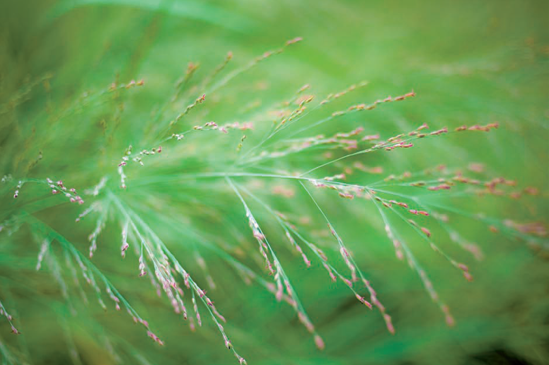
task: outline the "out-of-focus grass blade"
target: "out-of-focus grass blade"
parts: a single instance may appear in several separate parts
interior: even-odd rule
[[[226,28],[234,31],[241,32],[248,30],[254,26],[254,22],[250,19],[240,14],[234,13],[207,3],[200,1],[175,1],[153,0],[65,0],[56,5],[48,15],[48,20],[53,20],[75,9],[87,6],[123,6],[159,12],[164,12],[170,15],[185,18],[203,21],[208,23]]]

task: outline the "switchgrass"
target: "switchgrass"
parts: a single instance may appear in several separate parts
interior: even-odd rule
[[[199,343],[208,351],[225,346],[238,363],[265,361],[283,346],[272,342],[306,334],[319,350],[346,347],[335,335],[323,338],[333,315],[347,316],[358,303],[362,312],[335,321],[340,333],[371,331],[379,337],[380,322],[390,336],[399,336],[402,327],[410,347],[423,328],[406,325],[407,301],[415,302],[419,292],[394,294],[410,284],[393,262],[403,261],[417,277],[434,305],[425,311],[440,310],[433,321],[459,327],[460,320],[452,311],[462,305],[447,288],[455,285],[464,297],[484,268],[474,262],[497,253],[496,243],[505,242],[526,257],[513,263],[529,262],[527,258],[546,255],[548,234],[539,209],[546,197],[542,187],[501,171],[482,161],[477,145],[498,148],[498,133],[508,133],[500,122],[479,114],[477,121],[456,120],[446,123],[412,120],[392,128],[371,122],[369,114],[411,103],[430,108],[413,89],[397,89],[396,98],[375,90],[375,85],[364,81],[324,95],[307,84],[292,91],[262,99],[262,82],[250,87],[248,75],[260,75],[279,61],[273,58],[301,46],[301,38],[295,38],[240,65],[233,65],[233,53],[219,52],[219,64],[206,70],[193,61],[180,76],[170,77],[173,87],[148,109],[146,88],[156,83],[145,74],[135,80],[118,78],[75,96],[50,73],[25,82],[2,103],[2,191],[2,287],[0,309],[13,332],[30,340],[0,339],[0,350],[5,363],[43,363],[46,351],[35,349],[52,335],[65,337],[67,355],[59,361],[151,363],[181,359],[183,351]],[[46,321],[40,325],[41,314],[20,326],[13,310],[20,314],[40,306]],[[229,361],[226,355],[202,358],[199,353],[190,362]],[[353,318],[376,316],[366,328],[353,322]],[[547,333],[544,325],[527,338],[540,339]],[[322,314],[323,299],[330,299],[331,315]],[[148,338],[171,351],[150,347],[141,339]],[[300,362],[296,354],[281,356],[285,363]],[[271,321],[301,324],[283,329]],[[322,290],[344,288],[335,297]],[[436,154],[453,157],[434,163]],[[248,283],[264,291],[241,289]],[[102,355],[92,354],[94,347],[103,347]],[[277,318],[258,324],[257,317]],[[317,353],[319,363],[330,358]],[[377,360],[395,356],[379,353]],[[197,333],[187,337],[186,326]],[[333,353],[332,358],[349,359]],[[443,272],[449,279],[436,278]]]

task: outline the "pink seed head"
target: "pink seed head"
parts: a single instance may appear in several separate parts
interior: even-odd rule
[[[372,304],[370,303],[363,297],[358,294],[355,294],[357,299],[366,306],[370,309],[372,309]]]
[[[448,314],[446,314],[445,319],[446,323],[448,326],[453,327],[455,324],[455,320],[452,315]]]
[[[428,237],[432,236],[431,235],[431,233],[427,228],[423,227],[420,227],[421,231]]]
[[[287,41],[286,44],[287,46],[290,45],[297,43],[301,41],[302,41],[303,38],[301,37],[297,37],[293,39]]]
[[[387,328],[390,333],[394,335],[395,334],[395,330],[393,324],[392,325],[392,320],[389,314],[384,314],[384,316],[383,316],[386,323]]]
[[[323,339],[322,339],[318,334],[314,336],[314,338],[315,344],[319,350],[324,350],[325,346]]]

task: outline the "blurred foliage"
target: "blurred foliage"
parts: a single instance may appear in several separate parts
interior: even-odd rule
[[[110,212],[93,262],[166,343],[160,348],[125,314],[97,305],[92,289],[81,281],[90,303],[82,299],[79,286],[70,282],[67,302],[55,277],[55,262],[45,260],[41,271],[34,270],[40,247],[38,226],[12,224],[11,218],[24,211],[60,233],[85,255],[88,249],[87,237],[95,228],[96,218],[73,222],[83,209],[49,193],[48,187],[26,184],[16,201],[12,196],[19,178],[61,179],[80,190],[96,186],[104,175],[110,175],[108,187],[156,232],[199,284],[203,286],[228,322],[224,327],[236,349],[251,364],[549,364],[549,278],[547,246],[534,247],[503,233],[492,234],[480,220],[456,216],[451,227],[481,247],[485,259],[477,262],[438,231],[432,230],[440,245],[459,261],[467,263],[475,279],[470,283],[401,221],[390,221],[406,238],[455,318],[457,326],[449,328],[414,272],[396,258],[378,211],[369,202],[339,199],[333,191],[312,192],[376,289],[395,325],[396,334],[391,336],[378,312],[366,310],[342,282],[333,283],[317,260],[309,269],[287,243],[273,215],[242,193],[275,250],[306,311],[327,345],[319,351],[290,306],[279,302],[259,284],[245,285],[228,257],[237,259],[268,280],[240,202],[224,181],[177,180],[178,173],[225,171],[239,154],[234,150],[245,133],[242,154],[258,143],[272,124],[264,115],[308,83],[317,99],[367,79],[368,85],[299,121],[305,126],[356,103],[368,103],[414,90],[417,96],[403,102],[384,104],[363,114],[353,114],[310,130],[310,135],[342,133],[363,125],[367,134],[395,135],[428,123],[432,129],[499,122],[500,128],[489,133],[445,136],[422,141],[411,149],[369,154],[348,160],[385,168],[382,175],[356,174],[352,182],[370,184],[388,175],[421,170],[445,163],[449,168],[466,168],[470,162],[483,163],[488,175],[516,179],[521,187],[534,186],[542,193],[516,201],[505,197],[440,197],[439,204],[521,222],[547,222],[549,56],[548,1],[383,1],[324,1],[42,0],[0,1],[0,176],[11,174],[13,181],[1,185],[0,298],[22,335],[12,336],[8,322],[0,316],[0,355],[5,363],[58,364],[229,364],[236,363],[209,317],[195,333],[173,312],[166,298],[158,298],[148,279],[137,277],[138,258],[132,252],[122,261],[119,217]],[[148,156],[144,166],[127,168],[128,189],[120,189],[116,168],[127,146],[151,149],[165,124],[198,96],[200,82],[232,52],[234,56],[219,80],[266,52],[300,35],[303,41],[258,64],[216,91],[179,123],[185,130],[199,124],[256,121],[255,132],[230,131],[225,139],[207,131],[164,146],[162,156]],[[297,183],[277,182],[296,193],[290,200],[273,193],[273,183],[264,179],[234,178],[292,220],[311,217],[304,229],[335,260],[338,250],[314,204]],[[270,171],[307,171],[324,162],[314,150],[261,165]],[[195,87],[188,87],[176,103],[169,104],[175,82],[184,76],[189,63],[199,64]],[[314,173],[319,178],[340,173],[344,165],[335,163]],[[196,255],[203,257],[217,287],[210,290]],[[111,83],[120,85],[143,79],[145,86],[108,92]],[[51,257],[64,261],[62,245],[53,243]],[[402,195],[416,191],[402,187]]]

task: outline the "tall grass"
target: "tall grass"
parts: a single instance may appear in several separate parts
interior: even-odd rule
[[[5,363],[44,363],[48,351],[35,348],[55,337],[65,337],[66,355],[58,358],[76,363],[155,363],[164,357],[176,362],[182,351],[198,342],[207,350],[225,346],[241,365],[248,359],[266,362],[272,339],[309,334],[311,344],[329,351],[332,342],[344,349],[337,337],[323,338],[331,317],[319,310],[328,298],[333,315],[346,315],[357,303],[370,322],[372,333],[379,334],[380,322],[390,336],[419,334],[422,328],[406,325],[407,301],[416,302],[417,292],[407,293],[408,276],[392,263],[402,261],[418,279],[439,315],[436,320],[452,328],[473,314],[453,311],[462,306],[448,288],[455,285],[464,298],[484,269],[475,263],[499,250],[495,245],[504,241],[526,257],[543,256],[548,248],[546,227],[539,206],[545,204],[544,188],[483,162],[481,145],[498,150],[500,137],[509,138],[508,124],[481,114],[473,121],[455,118],[445,123],[411,118],[396,128],[370,122],[379,110],[401,110],[399,105],[416,104],[418,109],[434,107],[421,99],[421,92],[396,87],[389,97],[366,80],[325,94],[307,84],[263,99],[265,83],[251,81],[283,61],[281,54],[295,52],[306,41],[296,37],[276,48],[235,66],[232,52],[216,51],[220,63],[209,68],[192,61],[179,76],[169,75],[171,90],[155,96],[159,81],[146,75],[125,79],[123,75],[81,93],[49,73],[16,83],[1,103],[2,127],[2,209],[0,239],[2,243],[0,310],[12,332],[21,336],[0,336],[0,352]],[[270,321],[255,325],[253,319],[266,316],[302,326],[291,326],[294,336]],[[337,320],[340,332],[352,331],[352,319]],[[146,338],[171,350],[152,349],[141,339]],[[289,355],[280,357],[288,363],[301,361]],[[329,361],[329,357],[316,353],[310,358]],[[198,354],[190,363],[209,362]],[[243,289],[248,283],[264,291]],[[332,296],[327,288],[344,288]],[[531,338],[542,338],[543,326]],[[187,337],[185,326],[198,333]],[[106,349],[93,355],[97,346]],[[211,11],[195,13],[200,18]],[[401,118],[388,113],[383,118]],[[230,361],[221,355],[220,363]]]

